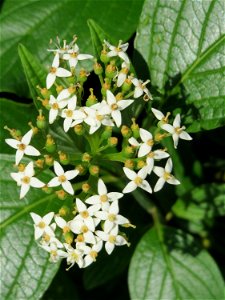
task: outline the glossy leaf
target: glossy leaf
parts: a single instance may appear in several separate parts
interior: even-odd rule
[[[222,277],[214,261],[206,250],[201,249],[194,241],[193,237],[184,233],[184,232],[167,227],[157,227],[149,230],[142,238],[138,245],[132,258],[129,273],[129,287],[131,299],[137,299],[141,300],[150,299],[158,300],[165,299],[169,300],[176,299],[180,300],[185,299],[223,299],[224,285]]]
[[[189,125],[189,131],[196,132],[202,129],[211,129],[216,128],[225,124],[225,64],[224,53],[225,32],[223,10],[224,12],[224,0],[196,1],[184,1],[147,0],[143,8],[138,29],[135,43],[135,47],[145,60],[149,67],[152,85],[158,88],[164,95],[166,86],[171,88],[170,95],[175,95],[179,90],[179,86],[185,95],[185,102],[188,106],[189,112],[184,112],[186,117],[186,124]],[[172,109],[183,106],[182,99],[178,99],[178,103],[173,104],[174,98],[172,96],[170,105]]]
[[[79,44],[81,53],[92,53],[92,46],[90,42],[90,35],[87,24],[87,20],[91,18],[95,21],[116,40],[128,40],[135,31],[143,2],[143,0],[137,1],[135,0],[121,1],[114,0],[105,2],[100,0],[78,0],[74,1],[68,0],[55,1],[55,2],[20,0],[22,1],[5,0],[0,18],[1,34],[1,50],[0,61],[2,69],[1,91],[13,92],[21,96],[27,95],[27,86],[22,72],[17,53],[17,47],[19,43],[23,43],[36,56],[44,63],[46,67],[51,64],[51,53],[46,50],[48,48],[55,48],[55,45],[48,45],[50,38],[55,39],[58,35],[62,40],[66,38],[69,42],[75,34],[79,37],[78,44]]]
[[[216,184],[212,183],[197,187],[192,190],[181,198],[177,200],[172,209],[176,216],[192,221],[197,221],[202,220],[205,222],[209,219],[211,219],[216,216],[225,215],[225,184]]]
[[[56,199],[54,195],[47,195],[39,189],[32,189],[32,192],[29,191],[25,199],[19,200],[19,188],[16,187],[16,183],[10,178],[10,172],[16,171],[13,167],[14,161],[14,156],[6,155],[1,155],[1,170],[0,174],[1,188],[0,196],[1,200],[1,245],[0,249],[1,253],[1,299],[7,300],[16,299],[40,299],[42,295],[48,287],[56,273],[58,269],[59,264],[54,264],[49,262],[48,254],[38,246],[34,239],[34,233],[33,222],[29,214],[32,211],[42,215],[50,211],[57,212],[60,205],[60,200]],[[49,172],[44,172],[42,180],[46,182],[51,178]]]

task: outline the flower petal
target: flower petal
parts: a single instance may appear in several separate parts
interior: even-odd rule
[[[10,146],[15,149],[18,149],[18,145],[22,143],[21,142],[15,139],[10,139],[12,138],[8,139],[5,139],[5,142]]]
[[[143,142],[147,142],[148,140],[152,140],[152,134],[148,131],[142,128],[140,128],[140,136]]]
[[[123,170],[128,179],[133,180],[137,177],[137,175],[134,171],[129,169],[130,168],[123,167]]]
[[[119,110],[114,110],[116,111],[112,111],[111,116],[112,114],[112,117],[115,122],[117,127],[120,127],[122,122],[122,119],[121,114]]]
[[[55,187],[61,185],[61,184],[58,179],[58,177],[55,177],[49,181],[47,185],[49,187]]]
[[[21,199],[26,195],[30,188],[30,185],[28,184],[22,184],[21,186],[20,195],[20,199]]]
[[[44,216],[43,219],[44,223],[47,225],[49,225],[53,218],[54,214],[54,212],[50,212]]]
[[[125,187],[122,192],[125,193],[129,193],[133,191],[137,188],[137,185],[132,181],[128,183]]]
[[[64,190],[68,193],[72,195],[74,195],[74,190],[71,183],[68,181],[64,181],[66,182],[62,182],[62,186]]]
[[[176,127],[180,127],[180,122],[181,122],[180,118],[180,114],[177,114],[173,122],[173,127],[178,128]]]
[[[33,177],[31,178],[30,179],[30,186],[38,188],[41,188],[45,186],[45,183],[44,183],[37,178]]]
[[[24,151],[23,150],[19,150],[19,148],[16,152],[15,158],[15,162],[17,166],[21,160],[22,159],[24,155]]]
[[[159,192],[157,191],[161,190],[165,183],[165,182],[164,178],[160,177],[157,182],[154,188],[154,192]]]
[[[141,188],[146,191],[150,193],[152,193],[152,190],[150,185],[146,180],[142,180],[144,181],[138,186]]]
[[[54,83],[56,78],[56,77],[55,73],[49,73],[46,78],[46,85],[47,89],[50,89]]]
[[[56,75],[56,76],[61,77],[69,77],[73,74],[71,72],[63,68],[57,68]]]
[[[167,173],[171,173],[173,165],[172,160],[170,157],[167,161],[165,168],[165,170]]]
[[[28,145],[25,150],[24,152],[26,155],[37,156],[41,155],[41,154],[37,149],[30,145]]]
[[[30,142],[33,134],[33,130],[31,129],[22,137],[21,142],[23,144],[28,145]]]
[[[115,97],[111,91],[109,90],[107,90],[106,93],[107,98],[107,102],[110,106],[116,103],[117,102]]]
[[[158,109],[151,108],[152,111],[154,115],[158,120],[162,120],[165,116],[164,115],[161,111],[157,110]]]
[[[25,176],[27,176],[32,177],[34,174],[34,170],[33,161],[32,161],[30,162],[29,162],[24,171]]]
[[[106,252],[110,255],[113,251],[115,247],[115,245],[114,244],[107,241],[105,245]]]
[[[68,181],[69,180],[70,180],[76,177],[79,173],[79,171],[77,170],[69,170],[71,171],[66,171],[65,174],[64,174]]]
[[[146,155],[151,151],[152,147],[153,146],[150,146],[145,143],[141,144],[141,145],[138,152],[138,157],[142,157]]]
[[[60,162],[54,161],[54,171],[58,177],[59,176],[64,175],[64,170],[60,164],[58,163]]]
[[[85,204],[78,198],[76,198],[76,205],[78,212],[81,212],[86,210],[87,208]]]

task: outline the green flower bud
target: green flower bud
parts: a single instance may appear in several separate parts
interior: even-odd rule
[[[44,164],[44,160],[43,159],[39,159],[35,161],[35,166],[36,166],[41,169],[43,169]]]
[[[114,64],[111,63],[107,65],[105,73],[106,77],[111,78],[109,79],[113,79],[116,75],[116,68]]]
[[[47,127],[47,123],[45,118],[42,114],[42,110],[39,110],[39,115],[37,117],[36,124],[39,129],[45,129]]]
[[[55,192],[58,198],[58,199],[63,200],[65,200],[67,196],[67,193],[62,189],[60,190],[59,190]]]
[[[106,96],[106,91],[110,89],[111,85],[110,82],[108,78],[105,78],[105,81],[102,87],[101,92],[103,96]]]
[[[82,186],[82,190],[84,193],[88,193],[91,187],[88,183],[84,183]]]
[[[132,86],[132,82],[130,78],[129,78],[125,79],[125,80],[122,86],[122,90],[125,94],[125,92],[129,92],[131,90]]]
[[[52,156],[48,155],[44,155],[45,163],[47,166],[53,166],[54,160],[54,158]]]
[[[100,171],[100,168],[96,165],[91,165],[89,168],[89,170],[90,174],[94,176],[98,176]]]
[[[76,170],[80,171],[79,172],[79,175],[84,175],[85,174],[87,170],[86,169],[82,164],[80,164],[76,166]]]
[[[82,161],[85,162],[90,162],[92,157],[91,156],[89,153],[84,153],[82,156]]]
[[[94,73],[97,75],[99,75],[103,73],[103,69],[101,65],[102,64],[100,64],[97,62],[95,63],[93,69],[94,67]]]
[[[103,49],[101,52],[100,59],[102,62],[106,64],[107,63],[110,61],[110,57],[107,56],[107,51]]]
[[[118,143],[118,138],[116,137],[110,137],[108,140],[108,145],[111,147],[116,147]]]
[[[124,166],[130,169],[134,169],[135,165],[134,161],[130,159],[127,159],[124,164]]]
[[[68,232],[64,233],[64,238],[66,243],[70,245],[71,244],[72,244],[74,238],[74,234],[71,232]]]
[[[53,188],[47,186],[43,186],[45,187],[42,187],[42,191],[43,191],[47,194],[52,194]]]
[[[57,85],[56,90],[57,94],[58,94],[65,88],[61,85]]]
[[[129,138],[132,136],[132,132],[130,128],[128,126],[124,125],[123,125],[121,129],[121,133],[123,137],[128,139]]]
[[[126,146],[122,151],[125,157],[132,157],[135,152],[135,151],[134,147],[130,146]]]
[[[68,206],[64,205],[59,209],[59,214],[62,218],[63,217],[67,216],[70,212],[70,208]]]
[[[95,95],[93,94],[93,90],[94,89],[90,88],[90,93],[91,93],[86,102],[86,106],[88,106],[88,107],[93,105],[97,103],[97,99]]]
[[[56,151],[56,145],[54,140],[51,135],[47,135],[47,139],[45,144],[45,148],[47,152],[52,153]]]
[[[85,130],[84,126],[82,124],[78,124],[73,127],[74,128],[74,132],[78,135],[80,136],[84,134]]]
[[[135,118],[132,118],[132,122],[131,129],[133,133],[134,138],[137,138],[135,139],[139,138],[140,134],[139,133],[139,125],[135,122]]]
[[[65,165],[69,164],[70,161],[68,155],[65,153],[60,151],[58,152],[59,156],[59,160],[61,164]]]
[[[78,76],[78,81],[80,81],[82,83],[86,82],[87,78],[89,75],[90,74],[83,69],[81,69]]]
[[[137,163],[137,167],[136,165],[137,169],[140,169],[146,166],[146,162],[143,160],[139,160]]]

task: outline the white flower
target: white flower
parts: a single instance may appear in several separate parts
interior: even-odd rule
[[[122,64],[122,68],[118,74],[117,81],[117,86],[120,87],[122,86],[126,79],[130,68],[130,64],[128,64],[124,61]]]
[[[138,141],[134,138],[133,137],[128,140],[131,145],[136,146],[134,147],[140,146],[138,153],[138,157],[142,157],[148,154],[151,150],[154,143],[153,138],[151,133],[146,130],[142,128],[140,128],[140,137],[142,141],[142,143],[138,143]]]
[[[129,100],[131,99],[125,100],[119,100],[117,101],[115,97],[111,91],[107,90],[106,95],[106,101],[108,105],[107,106],[103,106],[99,111],[100,114],[111,114],[112,117],[115,122],[117,127],[120,127],[122,122],[121,112],[120,111],[125,109],[126,108],[134,102],[134,100]]]
[[[98,242],[91,247],[84,244],[85,243],[81,243],[76,247],[80,250],[83,251],[84,257],[84,264],[83,266],[84,268],[88,266],[92,263],[95,262],[99,252],[101,251],[103,244],[102,240],[99,240]]]
[[[130,224],[129,220],[121,215],[118,214],[119,212],[118,200],[115,200],[110,206],[108,210],[109,211],[97,211],[95,214],[95,216],[101,220],[103,220],[105,221],[104,226],[104,231],[107,233],[111,231],[113,227],[120,225],[129,224]]]
[[[50,72],[47,76],[46,81],[46,85],[47,89],[50,89],[54,83],[56,79],[56,77],[68,77],[72,75],[73,74],[69,71],[63,68],[59,67],[59,54],[58,51],[55,55],[52,65],[51,69],[50,67]]]
[[[49,104],[51,108],[50,107],[49,116],[49,124],[52,124],[56,119],[61,109],[65,107],[67,104],[67,102],[65,101],[58,101],[58,99],[54,99],[56,98],[52,95],[50,95],[50,97]]]
[[[173,126],[169,124],[164,124],[160,127],[171,134],[174,142],[174,148],[177,148],[179,138],[186,140],[192,140],[192,138],[188,133],[184,131],[185,127],[185,126],[180,127],[180,122],[181,122],[180,118],[180,114],[177,114],[173,122]]]
[[[122,44],[122,41],[119,41],[119,43],[117,47],[116,47],[112,45],[106,41],[104,39],[104,42],[111,51],[110,50],[107,54],[107,56],[112,57],[118,56],[119,57],[123,60],[128,64],[129,64],[129,59],[126,53],[125,52],[127,49],[129,45],[128,43]]]
[[[100,208],[100,204],[95,205],[88,208],[87,207],[78,197],[76,200],[76,206],[78,213],[73,220],[80,220],[84,222],[84,223],[90,231],[94,232],[95,230],[95,222],[93,218],[95,212],[99,210]],[[71,227],[72,229],[72,225],[70,225]]]
[[[72,49],[68,50],[66,54],[63,54],[63,58],[64,60],[68,60],[69,62],[70,67],[73,68],[71,67],[75,68],[79,60],[81,60],[92,59],[93,57],[92,55],[86,54],[79,54],[79,47],[75,44]]]
[[[71,228],[70,230],[70,223],[65,221],[62,217],[58,216],[55,216],[55,221],[59,228],[60,227],[62,229],[63,233],[65,233],[70,232]]]
[[[73,98],[73,101],[70,101],[68,104],[68,108],[64,109],[63,110],[61,114],[62,118],[64,118],[64,124],[63,122],[64,131],[67,132],[72,125],[73,121],[78,119],[78,120],[86,117],[85,113],[79,110],[75,110],[76,106],[76,104],[77,98],[75,94],[71,99]]]
[[[74,86],[70,86],[69,88],[64,89],[58,94],[57,99],[59,101],[66,101],[67,103],[71,101],[73,102],[74,97],[73,99],[72,95],[74,95],[76,90]]]
[[[138,187],[139,187],[150,193],[152,193],[152,190],[149,184],[145,179],[147,177],[148,169],[145,167],[139,170],[138,173],[136,173],[128,168],[124,167],[123,169],[126,176],[131,180],[122,191],[124,193],[129,193],[133,191]]]
[[[162,150],[156,150],[151,152],[150,152],[147,157],[146,161],[147,165],[146,168],[148,169],[148,173],[149,175],[152,171],[154,166],[154,160],[159,160],[169,157],[169,154],[166,152]]]
[[[54,161],[54,172],[55,172],[57,176],[50,180],[50,181],[48,184],[49,187],[53,187],[57,186],[62,185],[62,188],[68,193],[72,195],[74,194],[74,191],[72,186],[70,182],[69,181],[76,177],[79,173],[79,171],[77,170],[72,170],[64,172],[64,171],[61,165],[56,161]]]
[[[167,161],[166,166],[165,164],[165,169],[157,166],[153,168],[153,172],[158,176],[159,176],[159,178],[154,188],[154,192],[161,190],[165,183],[166,182],[170,184],[177,185],[181,183],[171,174],[172,168],[173,167],[171,158],[170,157]]]
[[[66,252],[62,250],[58,249],[58,245],[55,243],[53,242],[49,245],[42,245],[41,247],[46,251],[50,253],[50,261],[55,263],[59,261],[60,258],[66,258],[68,256],[67,252]]]
[[[123,194],[118,192],[112,192],[108,193],[107,190],[106,186],[101,178],[98,181],[98,195],[94,195],[86,199],[85,202],[89,204],[95,205],[100,204],[100,208],[103,210],[108,210],[110,203],[108,202],[112,202],[119,199],[123,197]]]
[[[31,140],[33,132],[33,130],[31,129],[22,137],[21,141],[14,139],[6,139],[5,141],[7,144],[15,149],[17,149],[16,154],[16,165],[18,165],[22,158],[23,158],[24,154],[34,156],[39,156],[40,154],[40,153],[37,149],[30,145],[29,144]]]
[[[39,239],[41,237],[45,234],[49,235],[50,237],[54,236],[54,232],[53,227],[50,226],[50,224],[53,218],[54,214],[54,212],[50,212],[44,216],[42,217],[39,215],[35,213],[31,212],[30,214],[34,222],[35,236],[35,240]]]
[[[71,245],[64,243],[64,246],[67,252],[67,264],[70,264],[70,266],[67,270],[71,268],[76,262],[81,269],[82,269],[84,261],[83,263],[82,251],[78,250],[79,249],[74,249]]]
[[[41,188],[45,186],[45,183],[42,182],[38,179],[34,177],[34,169],[33,162],[30,162],[25,168],[23,172],[13,173],[10,174],[12,178],[16,181],[18,186],[21,186],[20,195],[20,199],[21,199],[26,195],[30,188],[31,187]]]
[[[84,220],[74,218],[73,220],[69,221],[69,225],[72,232],[78,235],[76,242],[77,241],[81,241],[85,243],[94,244],[96,243],[96,239],[94,234],[93,233],[94,229],[95,231],[95,221],[94,223],[94,227],[91,225],[93,224],[89,219],[88,227],[85,223]],[[93,219],[92,219],[93,221],[95,220]]]
[[[141,80],[137,80],[139,79],[135,78],[131,80],[135,87],[134,94],[134,98],[137,98],[144,94],[147,99],[151,99],[152,101],[152,97],[149,91],[146,87],[146,84],[149,83],[149,80],[148,80],[144,82]]]
[[[103,231],[96,231],[96,235],[102,240],[106,242],[105,245],[106,252],[110,255],[114,249],[116,244],[116,246],[121,246],[127,244],[128,246],[128,244],[125,238],[120,235],[118,235],[118,226],[116,226],[108,233],[107,233]]]
[[[151,108],[152,111],[155,117],[160,121],[165,119],[166,117],[162,112],[154,108]]]

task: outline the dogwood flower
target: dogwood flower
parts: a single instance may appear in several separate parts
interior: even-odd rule
[[[116,200],[112,202],[108,210],[106,211],[97,211],[95,214],[95,216],[101,220],[104,220],[104,232],[108,233],[109,232],[111,231],[114,226],[116,226],[130,223],[129,220],[121,215],[119,215],[119,211],[118,200]]]
[[[130,64],[128,64],[124,61],[122,64],[122,68],[118,74],[117,81],[117,87],[121,87],[125,81],[130,68]]]
[[[184,126],[180,127],[181,120],[180,119],[180,114],[177,114],[173,122],[173,126],[169,124],[164,124],[160,127],[171,134],[174,142],[174,148],[177,148],[179,138],[181,139],[188,140],[192,140],[192,138],[188,133],[184,131],[186,127]]]
[[[72,49],[68,50],[67,53],[63,54],[63,58],[64,60],[68,60],[70,67],[71,68],[75,68],[79,60],[81,60],[92,59],[93,57],[92,55],[86,54],[79,54],[79,48],[77,44],[75,44]]]
[[[76,177],[79,173],[79,171],[77,170],[72,170],[64,172],[63,168],[62,167],[57,161],[54,161],[54,172],[55,172],[57,176],[50,180],[48,184],[49,187],[55,187],[61,185],[62,185],[62,188],[68,193],[72,195],[74,194],[74,191],[72,186],[70,182],[69,181]]]
[[[138,78],[134,78],[131,80],[135,87],[134,94],[134,98],[138,98],[144,94],[147,99],[145,100],[149,99],[152,100],[152,97],[149,91],[146,87],[146,84],[150,82],[150,80],[148,80],[144,82],[141,80],[136,79]]]
[[[125,100],[118,100],[117,102],[116,98],[111,91],[107,90],[106,95],[106,103],[109,105],[105,106],[103,106],[100,110],[99,108],[99,113],[107,114],[111,114],[112,117],[115,122],[117,127],[120,127],[122,122],[121,112],[120,111],[125,109],[126,108],[134,102],[134,100],[129,100],[131,99]]]
[[[119,41],[119,43],[117,47],[114,46],[109,43],[105,40],[104,41],[104,42],[111,51],[110,50],[107,54],[108,57],[113,57],[117,56],[121,58],[123,60],[128,64],[129,64],[129,59],[126,53],[125,52],[127,49],[129,45],[128,43],[122,44],[122,41]]]
[[[153,171],[159,178],[154,188],[154,192],[161,190],[165,183],[166,182],[170,184],[177,185],[181,183],[171,174],[171,173],[173,165],[172,162],[171,158],[170,157],[167,161],[166,166],[165,164],[165,169],[161,167],[155,166],[153,169]]]
[[[145,179],[146,178],[148,173],[148,169],[145,167],[139,170],[138,173],[134,172],[134,171],[129,169],[129,168],[124,167],[123,169],[126,176],[131,180],[122,191],[124,193],[129,193],[133,191],[138,187],[139,187],[150,193],[152,193],[152,190],[149,184]]]
[[[92,205],[96,205],[100,204],[100,208],[104,211],[104,210],[108,210],[110,203],[111,202],[115,201],[123,197],[123,194],[118,192],[112,192],[108,193],[107,190],[107,188],[102,179],[99,179],[98,182],[98,195],[94,195],[86,199],[85,202]]]
[[[35,235],[35,240],[39,239],[41,237],[45,234],[47,234],[51,237],[52,236],[54,236],[54,231],[50,224],[53,218],[54,214],[54,212],[50,212],[44,216],[42,217],[39,215],[35,213],[31,212],[30,214],[34,222],[34,226],[35,232],[34,237]]]
[[[59,67],[60,62],[59,59],[59,55],[58,51],[55,55],[52,65],[52,67],[50,69],[50,73],[47,75],[46,80],[46,85],[47,89],[50,89],[54,83],[56,79],[56,77],[69,77],[73,74],[71,72],[63,68]]]
[[[53,242],[49,245],[42,245],[41,247],[46,251],[50,253],[50,261],[55,263],[59,261],[62,258],[66,258],[68,255],[68,253],[60,249],[58,249],[58,245],[55,243]]]
[[[84,262],[83,266],[84,268],[88,266],[92,263],[95,262],[98,255],[98,254],[102,248],[103,244],[102,240],[99,240],[97,243],[91,246],[88,246],[84,243],[80,243],[77,248],[83,251],[84,257]]]
[[[74,218],[73,220],[69,221],[69,226],[72,232],[80,236],[76,239],[79,240],[82,238],[83,242],[86,243],[94,244],[96,243],[96,239],[94,234],[93,233],[94,229],[95,231],[95,224],[94,219],[91,219],[93,220],[89,219],[85,224],[84,219],[83,220]],[[94,222],[94,228],[93,226],[92,220]],[[87,227],[86,223],[89,222]],[[90,223],[90,220],[92,221]]]
[[[152,171],[154,166],[154,162],[155,160],[159,160],[169,157],[169,153],[165,152],[167,151],[159,150],[154,150],[156,151],[151,151],[147,156],[146,162],[147,164],[146,168],[148,169],[148,173],[149,175]]]
[[[110,255],[116,246],[121,246],[127,244],[128,246],[128,244],[125,238],[118,234],[118,226],[116,226],[108,233],[107,233],[104,231],[96,231],[96,235],[102,240],[106,242],[105,245],[106,252]]]
[[[10,174],[12,178],[16,181],[18,186],[21,186],[20,195],[20,199],[21,199],[26,195],[30,188],[31,187],[41,188],[45,186],[45,183],[42,182],[38,179],[34,177],[34,167],[33,162],[31,162],[25,167],[24,171],[16,173],[12,173]]]
[[[132,137],[128,140],[131,145],[136,146],[134,147],[140,146],[138,153],[138,157],[142,157],[148,154],[151,150],[154,143],[152,135],[150,132],[142,128],[140,128],[140,137],[142,141],[142,143],[138,143],[138,141],[134,138]]]
[[[67,252],[67,264],[70,264],[69,268],[66,269],[69,270],[76,262],[80,268],[82,268],[84,263],[82,255],[83,254],[82,251],[79,250],[72,247],[71,245],[64,243],[64,246]]]
[[[30,145],[29,144],[31,140],[33,134],[33,130],[31,129],[22,137],[21,141],[20,141],[16,139],[6,139],[5,142],[10,146],[15,149],[17,149],[16,154],[16,165],[18,165],[22,158],[23,158],[24,154],[34,156],[39,156],[40,154],[40,153],[37,149]]]

